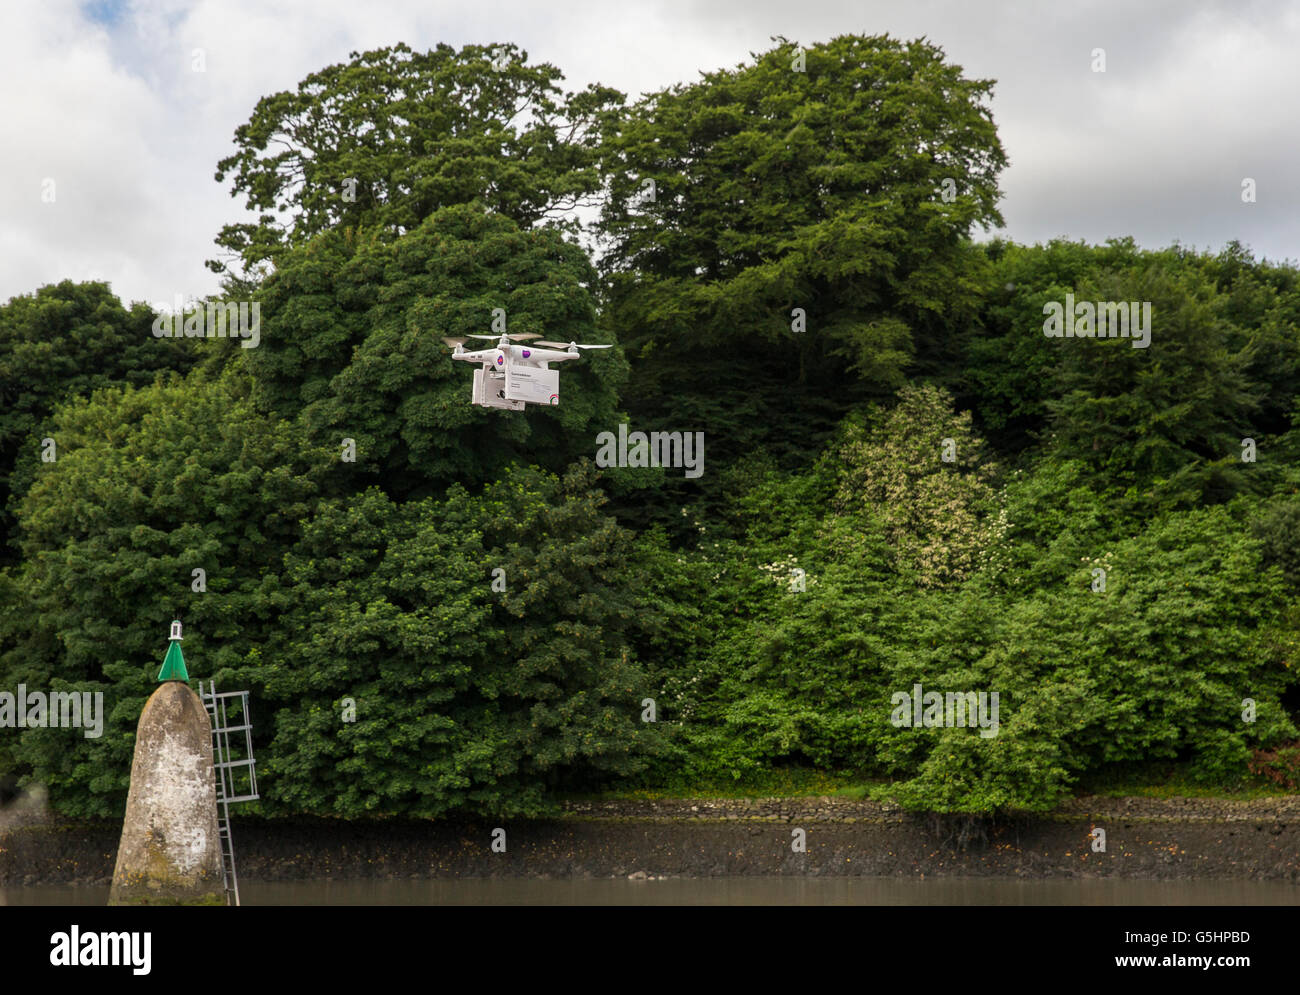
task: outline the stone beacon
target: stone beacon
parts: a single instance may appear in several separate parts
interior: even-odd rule
[[[108,905],[225,905],[221,843],[219,833],[211,719],[201,699],[187,684],[189,677],[181,650],[181,623],[173,621],[169,648],[157,679],[161,684],[145,704],[138,724],[125,817]]]

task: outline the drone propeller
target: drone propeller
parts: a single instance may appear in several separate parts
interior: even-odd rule
[[[454,349],[463,345],[468,340],[463,337],[442,337],[442,341],[449,347]]]
[[[612,344],[581,344],[574,342],[563,343],[545,340],[540,340],[534,344],[541,346],[562,349],[568,349],[572,348],[583,349],[596,349],[611,348]]]
[[[513,341],[526,341],[531,339],[538,338],[537,333],[512,333],[504,336]],[[502,336],[496,335],[470,334],[466,337],[494,341],[498,341]]]

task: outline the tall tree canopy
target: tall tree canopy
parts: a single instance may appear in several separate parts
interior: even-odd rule
[[[561,92],[562,73],[549,63],[529,64],[526,53],[513,44],[467,45],[458,51],[443,43],[423,54],[401,44],[362,53],[306,77],[296,89],[261,98],[248,122],[236,130],[237,151],[218,163],[216,180],[232,179],[232,196],[244,193],[247,208],[261,212],[256,223],[227,224],[216,241],[250,268],[333,227],[366,225],[396,234],[413,229],[440,208],[477,200],[525,227],[562,216],[599,188],[595,126],[624,99],[618,91],[594,85],[578,93]],[[221,272],[227,263],[213,260],[208,266]]]
[[[605,142],[611,193],[599,225],[610,246],[604,261],[615,306],[626,313],[639,345],[732,344],[738,339],[790,342],[790,309],[804,306],[810,319],[806,356],[833,354],[867,377],[896,374],[911,345],[910,322],[971,298],[973,288],[961,284],[964,239],[975,224],[998,224],[996,177],[1006,160],[985,102],[992,82],[965,79],[936,46],[881,37],[844,36],[804,50],[783,40],[752,62],[653,94],[634,105]]]
[[[974,309],[981,259],[966,240],[974,226],[998,224],[996,176],[1006,161],[986,103],[992,82],[968,79],[933,45],[881,37],[842,36],[805,50],[782,39],[751,62],[649,95],[633,106],[604,139],[609,196],[599,219],[608,311],[635,369],[626,397],[630,412],[648,421],[707,431],[715,467],[760,447],[784,463],[808,461],[844,412],[870,395],[887,396],[914,357],[944,350],[951,329]]]

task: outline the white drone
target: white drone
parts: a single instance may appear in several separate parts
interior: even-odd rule
[[[512,344],[540,338],[532,333],[494,335],[471,335],[459,338],[442,338],[453,350],[452,359],[481,363],[481,368],[474,371],[472,403],[485,407],[519,411],[524,409],[527,403],[546,405],[559,405],[559,371],[550,369],[548,364],[580,358],[579,350],[611,348],[608,344],[593,345],[542,340],[526,345]],[[468,338],[498,341],[495,348],[466,352],[462,346]]]

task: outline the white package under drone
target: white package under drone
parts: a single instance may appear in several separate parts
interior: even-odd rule
[[[557,405],[559,401],[559,371],[511,364],[506,367],[505,397],[510,400],[545,405]]]
[[[493,376],[483,369],[476,369],[473,376],[472,403],[479,405],[517,411],[525,409],[524,401],[508,400],[504,395],[505,378],[498,376]]]

